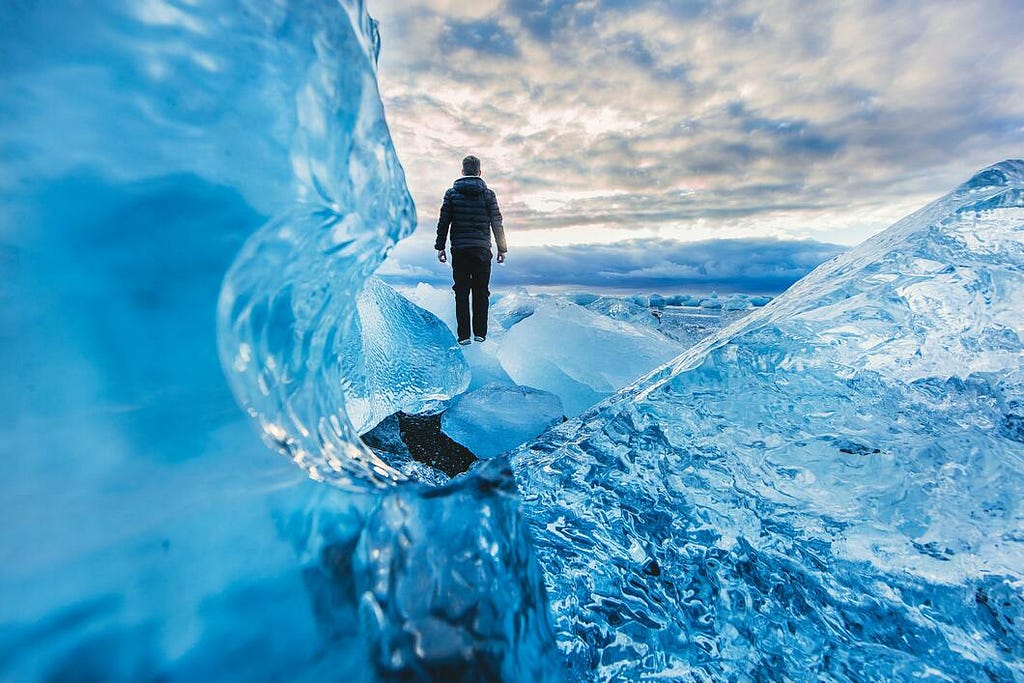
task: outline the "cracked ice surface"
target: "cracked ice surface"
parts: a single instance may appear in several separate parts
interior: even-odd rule
[[[561,646],[578,674],[595,669],[602,680],[663,674],[688,679],[847,680],[921,678],[967,680],[1024,678],[1024,542],[1021,492],[1024,452],[1024,162],[1008,161],[982,171],[959,188],[846,254],[825,263],[769,305],[707,339],[645,379],[517,451],[513,463],[546,577]]]

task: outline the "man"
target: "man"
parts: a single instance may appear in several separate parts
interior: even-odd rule
[[[438,223],[435,245],[439,262],[447,262],[445,248],[450,229],[458,343],[463,345],[469,344],[471,329],[476,342],[482,342],[486,340],[490,273],[491,267],[491,231],[498,248],[497,263],[504,263],[507,249],[500,210],[494,193],[480,177],[480,159],[471,155],[463,159],[462,175],[445,194]],[[470,294],[472,294],[472,321],[470,317]]]

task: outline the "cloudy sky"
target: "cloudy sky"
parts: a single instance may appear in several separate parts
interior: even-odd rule
[[[435,260],[432,245],[441,196],[459,174],[461,157],[472,152],[483,159],[483,177],[498,194],[508,231],[509,263],[494,276],[497,285],[513,282],[688,291],[703,287],[742,291],[779,290],[824,259],[878,231],[992,163],[1024,154],[1024,3],[1019,0],[832,2],[693,0],[369,0],[381,31],[380,85],[393,137],[418,209],[420,229],[398,247],[384,269],[395,280],[444,282],[451,274]]]

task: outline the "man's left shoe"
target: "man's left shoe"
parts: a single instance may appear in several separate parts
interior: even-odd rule
[[[466,338],[468,339],[462,339],[458,340],[458,344],[461,345],[468,345],[471,343],[470,339]]]
[[[483,336],[474,336],[474,341],[479,342],[484,342],[487,338]]]

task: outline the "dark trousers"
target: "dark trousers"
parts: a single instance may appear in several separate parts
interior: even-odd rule
[[[491,253],[489,249],[481,248],[452,249],[452,264],[456,304],[457,334],[459,341],[470,338],[470,296],[472,293],[472,334],[483,337],[487,335],[487,321],[489,292],[488,287],[491,268]]]

